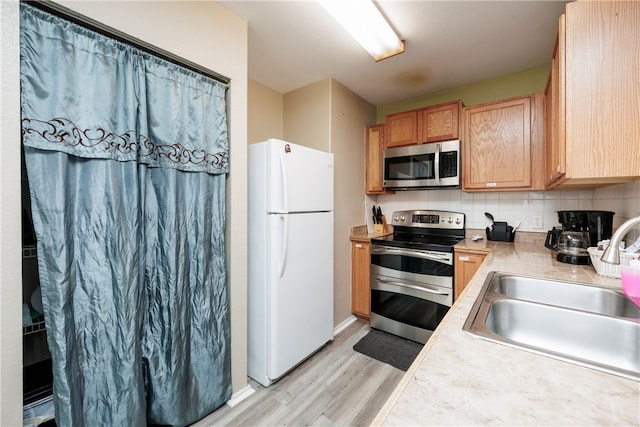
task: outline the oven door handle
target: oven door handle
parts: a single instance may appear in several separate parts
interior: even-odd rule
[[[406,250],[373,245],[372,248],[372,254],[381,254],[402,255],[436,261],[442,261],[451,262],[452,258],[451,254],[447,253],[440,253],[417,251]]]
[[[380,283],[389,285],[393,285],[406,288],[409,288],[420,291],[424,291],[432,294],[448,296],[451,292],[440,292],[432,288],[428,287],[417,286],[399,282],[395,282],[381,279],[375,277],[373,280]]]

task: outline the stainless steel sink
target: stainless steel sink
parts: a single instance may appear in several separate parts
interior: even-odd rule
[[[496,292],[511,298],[552,305],[606,315],[619,317],[640,318],[640,309],[621,292],[592,285],[559,281],[555,280],[520,276],[505,274],[501,274],[496,281],[495,290]]]
[[[640,310],[620,292],[586,284],[558,281],[493,272],[488,275],[483,287],[463,327],[465,331],[484,339],[522,349],[632,379],[640,382]]]

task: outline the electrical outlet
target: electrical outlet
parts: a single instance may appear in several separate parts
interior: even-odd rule
[[[532,228],[535,229],[542,229],[543,227],[543,223],[542,216],[538,215],[534,215],[536,216],[533,216],[533,223]]]

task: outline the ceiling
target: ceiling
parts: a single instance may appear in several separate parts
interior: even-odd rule
[[[475,1],[379,0],[376,4],[406,44],[406,52],[376,63],[316,1],[231,0],[218,2],[249,23],[249,78],[280,93],[285,93],[332,76],[364,99],[377,106],[426,95],[478,81],[549,65],[556,34],[559,16],[563,13],[566,1]]]

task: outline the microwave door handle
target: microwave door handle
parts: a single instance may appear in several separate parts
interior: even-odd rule
[[[435,148],[436,150],[434,161],[435,177],[436,184],[440,185],[439,165],[440,161],[439,157],[440,157],[441,144],[437,143]]]

